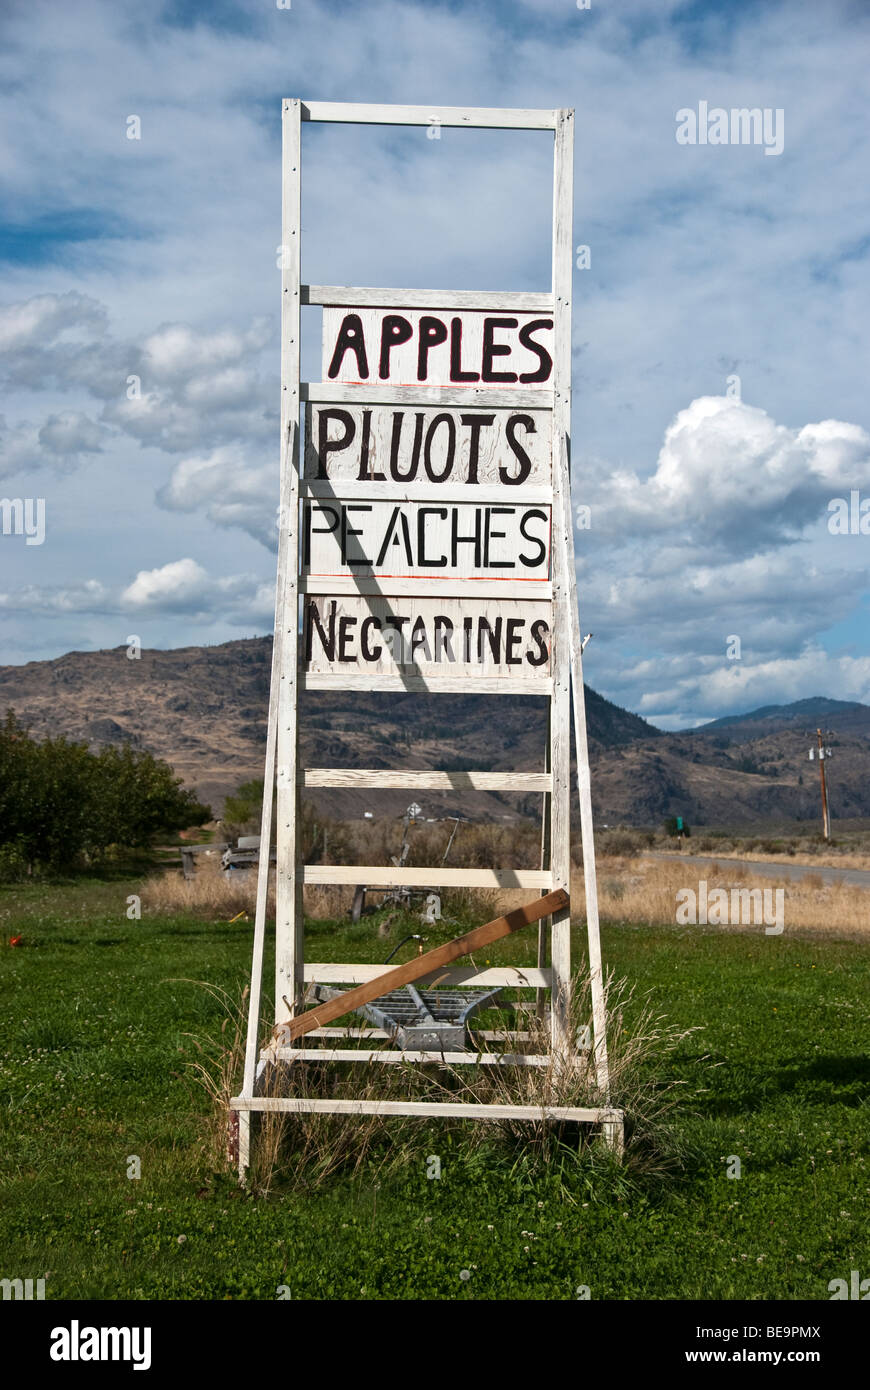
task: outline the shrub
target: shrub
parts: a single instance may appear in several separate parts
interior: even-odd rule
[[[5,850],[0,865],[0,874],[19,875],[22,862],[28,874],[38,866],[54,871],[103,857],[111,845],[145,847],[157,833],[176,830],[211,819],[210,808],[199,803],[168,765],[142,750],[108,747],[95,755],[86,745],[58,738],[35,741],[10,710],[0,729],[0,846]]]

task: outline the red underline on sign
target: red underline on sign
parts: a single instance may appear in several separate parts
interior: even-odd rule
[[[538,383],[503,383],[461,382],[438,383],[415,381],[369,380],[359,379],[336,380],[330,379],[324,384],[335,385],[355,385],[367,387],[386,387],[432,389],[439,390],[491,390],[495,391],[514,390],[539,390],[544,391],[550,386],[550,382]]]

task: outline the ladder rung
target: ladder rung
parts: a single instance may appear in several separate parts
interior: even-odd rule
[[[552,791],[552,774],[540,772],[411,771],[371,769],[308,768],[299,772],[299,785],[308,788],[333,788],[362,787],[376,789],[458,790],[513,791],[528,793]]]
[[[538,870],[426,867],[400,868],[384,866],[338,865],[306,865],[301,869],[303,885],[324,885],[335,884],[395,887],[468,887],[510,889],[551,890],[553,885],[552,872]]]

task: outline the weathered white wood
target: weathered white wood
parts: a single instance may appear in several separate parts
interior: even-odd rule
[[[383,675],[316,673],[303,673],[299,677],[300,688],[307,691],[322,690],[372,692],[418,692],[460,694],[492,694],[549,696],[552,692],[552,682],[549,677],[529,678],[484,677],[464,676],[446,677],[440,676],[424,677],[412,675]]]
[[[529,411],[502,409],[497,399],[487,408],[458,406],[447,412],[430,407],[411,411],[399,407],[374,404],[345,405],[309,403],[306,407],[305,477],[356,486],[363,497],[378,483],[401,487],[417,485],[426,500],[460,486],[459,496],[484,501],[483,489],[493,489],[499,502],[515,491],[528,501],[527,489],[546,488],[539,496],[549,498],[552,490],[552,411],[537,409]]]
[[[289,1048],[277,1050],[277,1060],[305,1060],[397,1065],[402,1063],[456,1065],[510,1066],[546,1068],[552,1065],[551,1056],[517,1053],[498,1053],[459,1051],[435,1052],[431,1051],[380,1049],[352,1049]],[[574,1066],[585,1067],[585,1058],[572,1059]]]
[[[542,969],[532,966],[500,968],[494,967],[481,969],[473,965],[454,967],[446,973],[434,972],[418,981],[418,988],[476,985],[491,987],[533,988],[552,985],[552,972],[549,967]]]
[[[475,310],[450,311],[396,310],[358,306],[324,307],[323,311],[322,380],[361,385],[376,383],[404,386],[474,387],[489,392],[509,387],[543,390],[552,389],[553,365],[553,316],[520,313],[508,314]]]
[[[237,1113],[238,1133],[238,1152],[237,1165],[239,1182],[242,1186],[246,1183],[248,1166],[250,1166],[251,1140],[251,1111],[244,1110]],[[244,1086],[247,1093],[248,1087]],[[254,1087],[250,1087],[251,1093]]]
[[[393,1035],[383,1029],[364,1027],[358,1028],[346,1027],[323,1027],[310,1030],[306,1037],[308,1039],[320,1038],[333,1039],[389,1040]],[[520,1031],[479,1029],[473,1028],[473,1038],[485,1041],[510,1042],[528,1041],[531,1037],[531,1033]]]
[[[452,887],[552,889],[552,876],[549,871],[508,869],[454,868],[417,866],[411,867],[343,865],[305,865],[302,871],[304,884],[363,884],[374,887],[388,886],[426,887],[435,885],[445,888]]]
[[[531,594],[514,600],[471,601],[412,596],[390,598],[379,595],[306,596],[303,609],[300,659],[308,676],[318,674],[342,681],[355,671],[368,676],[399,676],[403,681],[413,676],[429,679],[442,676],[535,682],[550,674],[551,604],[535,600]]]
[[[277,812],[275,1020],[286,1017],[285,997],[294,1008],[301,1000],[300,966],[303,955],[301,897],[301,880],[298,873],[297,812],[298,806],[297,771],[298,742],[297,733],[298,640],[296,581],[298,570],[298,424],[300,408],[300,281],[301,191],[301,102],[284,102],[283,117],[282,304],[281,351],[281,439],[293,438],[293,454],[286,466],[287,486],[280,516],[279,543],[287,580],[282,608],[281,659],[277,735]]]
[[[571,290],[573,270],[572,237],[573,195],[573,111],[565,110],[558,112],[555,141],[553,227],[553,288],[555,307],[554,378],[554,440],[570,434],[571,390]],[[567,620],[567,582],[564,547],[556,546],[553,554],[554,590],[553,696],[551,707],[551,765],[555,782],[551,798],[551,838],[550,861],[554,884],[565,885],[570,882],[570,673],[569,624]],[[551,1021],[553,1047],[564,1054],[573,1048],[570,1014],[571,956],[570,944],[570,909],[564,909],[553,916],[551,932],[551,963],[554,976]],[[561,500],[570,512],[570,498]],[[553,480],[558,493],[559,478]]]
[[[551,794],[552,790],[551,751],[552,738],[551,721],[552,709],[548,707],[544,764],[545,770],[551,785],[543,798],[540,846],[540,867],[542,870],[551,868]],[[552,918],[541,918],[538,923],[536,960],[539,967],[545,966],[552,922]],[[535,1013],[540,1022],[546,1018],[548,1001],[543,989],[536,992]]]
[[[360,385],[328,381],[302,383],[300,399],[316,403],[357,405],[364,397],[364,403],[373,405],[453,408],[467,411],[486,407],[513,410],[546,410],[552,408],[552,391],[548,389],[506,388],[494,392],[492,387],[481,388],[470,385],[445,387],[434,386],[366,384],[364,392],[360,390]]]
[[[552,973],[549,968],[523,967],[479,967],[470,966],[454,966],[426,977],[415,983],[418,989],[430,987],[436,981],[440,987],[471,986],[493,988],[549,988],[552,982]],[[307,963],[304,967],[304,983],[339,984],[364,984],[384,974],[391,966],[356,963]]]
[[[420,597],[431,593],[431,586],[424,588],[425,581],[413,578],[403,579],[357,578],[353,576],[299,576],[299,593],[337,597],[350,594],[397,597]],[[517,581],[446,579],[439,584],[438,591],[442,598],[483,599],[500,600],[517,598]],[[552,602],[552,584],[548,581],[534,581],[533,597],[540,601]]]
[[[567,500],[567,518],[561,508],[559,528],[565,549],[571,629],[572,692],[586,910],[588,951],[593,1019],[593,1033],[597,1079],[604,1095],[609,1099],[609,1068],[606,1035],[606,1004],[600,938],[593,818],[582,662],[582,645],[576,584],[573,526],[570,503],[569,458],[567,440],[563,440],[559,455],[562,496]],[[611,1130],[608,1141],[621,1152],[621,1133]]]
[[[395,105],[306,101],[302,103],[303,120],[307,121],[396,125],[429,126],[435,124],[442,126],[480,129],[497,128],[517,130],[554,130],[557,114],[554,110],[403,105]]]
[[[473,1039],[494,1042],[519,1042],[531,1040],[532,1034],[524,1030],[486,1029],[477,1029],[472,1026]]]
[[[623,1112],[615,1112],[610,1116],[603,1120],[601,1126],[604,1142],[614,1153],[617,1158],[621,1160],[624,1154],[624,1119]]]
[[[548,292],[521,292],[434,290],[422,289],[302,285],[302,303],[306,305],[397,308],[410,308],[422,310],[480,310],[492,312],[516,311],[549,314],[553,313],[553,295]]]
[[[552,487],[533,487],[511,490],[487,486],[471,488],[463,485],[439,488],[430,483],[367,483],[306,479],[300,483],[301,498],[326,502],[336,500],[344,502],[357,501],[363,502],[424,503],[437,506],[463,504],[467,506],[481,505],[550,507],[552,503]]]
[[[532,596],[536,585],[550,582],[551,507],[505,498],[496,503],[483,503],[467,497],[451,502],[431,492],[425,501],[369,496],[363,500],[329,497],[305,499],[302,506],[301,560],[303,573],[310,576],[417,580],[423,593],[439,594],[443,583],[459,580],[514,581],[517,597]]]
[[[288,548],[287,543],[279,543],[275,603],[275,619],[271,669],[264,779],[264,792],[261,816],[260,843],[266,845],[271,843],[273,800],[276,761],[279,691],[284,658],[284,614],[287,597],[287,570]],[[260,1019],[265,936],[265,924],[271,863],[269,854],[259,855],[254,935],[245,1056],[245,1090],[250,1093],[253,1089]],[[297,426],[291,418],[281,445],[279,490],[281,515],[287,515],[292,504],[294,492],[294,463]],[[245,1135],[245,1154],[249,1151],[249,1125]],[[240,1139],[240,1176],[244,1179]]]
[[[399,1115],[479,1119],[495,1121],[518,1119],[532,1121],[559,1120],[593,1124],[620,1123],[624,1113],[600,1107],[545,1106],[500,1104],[496,1103],[366,1100],[325,1100],[302,1097],[248,1097],[238,1096],[229,1101],[233,1108],[264,1112],[376,1115]]]
[[[369,1040],[374,1039],[389,1040],[394,1035],[383,1029],[364,1027],[321,1027],[309,1031],[305,1039],[321,1038],[330,1039],[356,1039]]]
[[[552,783],[551,774],[524,772],[470,772],[416,771],[384,769],[340,769],[313,768],[300,770],[299,785],[306,788],[330,788],[363,787],[375,789],[458,790],[514,791],[526,794],[549,791]]]

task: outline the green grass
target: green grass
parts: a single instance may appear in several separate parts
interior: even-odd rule
[[[206,1140],[209,1101],[184,1073],[193,1035],[217,1034],[222,1010],[209,992],[184,980],[205,980],[238,996],[248,976],[251,926],[191,918],[126,920],[126,899],[142,882],[92,879],[0,889],[0,934],[23,934],[22,947],[0,949],[0,1277],[42,1277],[49,1298],[274,1298],[281,1284],[296,1298],[572,1299],[587,1284],[594,1299],[827,1299],[830,1279],[870,1274],[867,1043],[870,951],[859,942],[668,927],[653,930],[609,924],[602,935],[606,963],[652,993],[656,1008],[681,1028],[701,1025],[672,1058],[671,1075],[685,1084],[686,1102],[673,1121],[673,1147],[685,1154],[682,1169],[655,1181],[590,1156],[559,1177],[512,1170],[499,1150],[470,1152],[459,1129],[428,1125],[406,1167],[384,1179],[335,1180],[324,1189],[258,1198],[240,1194],[231,1175],[210,1165]],[[314,959],[383,959],[390,947],[366,920],[357,929],[312,923],[309,955]],[[493,947],[492,961],[531,960],[531,933]],[[425,1154],[441,1157],[442,1180],[427,1180]],[[743,1161],[740,1180],[725,1176],[729,1154]],[[141,1180],[127,1178],[129,1155],[141,1157]]]

